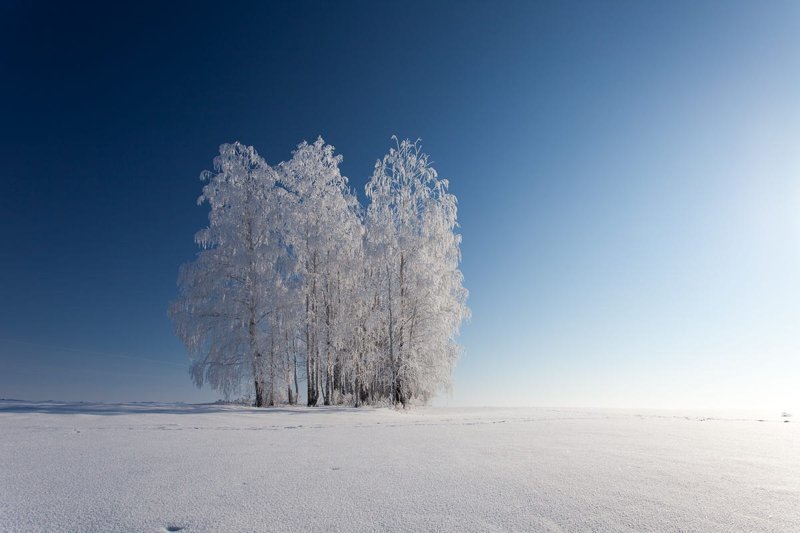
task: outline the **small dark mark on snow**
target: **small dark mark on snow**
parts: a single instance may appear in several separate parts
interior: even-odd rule
[[[169,526],[165,527],[165,530],[168,532],[176,532],[185,529],[184,527],[180,526],[176,526],[172,525],[174,526]]]
[[[341,467],[331,467],[331,468],[332,471],[336,471],[341,470]]]

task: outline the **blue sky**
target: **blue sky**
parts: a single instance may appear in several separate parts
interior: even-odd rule
[[[11,1],[0,7],[2,193],[0,213],[4,243],[0,266],[0,397],[100,400],[208,400],[218,396],[193,387],[187,375],[187,357],[166,316],[166,302],[175,297],[177,268],[196,253],[192,235],[206,223],[206,208],[196,206],[200,171],[209,167],[219,144],[236,140],[254,145],[270,163],[285,160],[298,142],[321,135],[344,156],[343,170],[360,195],[375,161],[389,148],[391,134],[420,139],[459,199],[463,266],[474,318],[463,329],[464,352],[448,404],[786,408],[800,405],[800,98],[800,5],[795,2],[539,2],[378,3],[165,3],[54,5]]]

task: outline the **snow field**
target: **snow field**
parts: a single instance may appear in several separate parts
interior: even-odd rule
[[[779,418],[706,417],[671,413],[530,408],[510,409],[423,408],[406,412],[387,409],[303,408],[254,409],[230,406],[62,404],[1,401],[0,412],[0,531],[373,531],[540,531],[800,531],[800,425]]]

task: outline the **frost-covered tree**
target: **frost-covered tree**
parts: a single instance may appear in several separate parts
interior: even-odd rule
[[[305,310],[303,324],[308,405],[317,405],[321,395],[325,405],[332,403],[336,394],[341,392],[342,367],[349,336],[350,317],[346,311],[352,297],[348,292],[352,283],[350,276],[359,259],[362,231],[357,200],[348,187],[347,178],[341,175],[339,167],[342,157],[334,153],[334,148],[319,138],[313,144],[301,143],[293,153],[291,160],[280,165],[282,180],[296,198],[291,218],[292,231],[290,239],[293,255],[296,261],[299,284],[297,293]]]
[[[290,160],[271,168],[252,148],[238,143],[223,145],[211,171],[201,174],[206,183],[198,203],[210,204],[209,225],[195,236],[202,249],[195,260],[181,268],[178,298],[168,310],[192,359],[192,375],[197,386],[207,383],[227,395],[238,392],[244,382],[252,385],[258,407],[284,401],[296,404],[301,394],[300,382],[305,382],[305,399],[308,405],[391,401],[396,404],[427,400],[439,390],[447,389],[459,349],[455,341],[461,322],[469,315],[461,272],[456,201],[417,143],[402,140],[379,161],[365,190],[371,203],[364,213],[339,168],[342,158],[320,138],[313,143],[300,143]]]
[[[227,395],[238,392],[243,381],[253,384],[257,406],[275,402],[279,313],[287,295],[283,274],[292,269],[285,242],[286,216],[292,200],[283,188],[276,186],[278,175],[253,149],[238,143],[222,145],[214,163],[214,172],[206,171],[200,176],[206,183],[198,202],[210,204],[209,226],[197,233],[195,240],[202,248],[195,261],[181,267],[179,279],[179,298],[171,304],[169,311],[177,332],[192,357],[192,376],[198,386],[207,383]]]
[[[467,292],[458,266],[460,259],[460,235],[456,234],[457,220],[456,197],[448,192],[448,180],[439,179],[426,154],[422,153],[419,144],[406,140],[399,143],[395,137],[396,146],[378,162],[366,189],[370,203],[366,215],[367,245],[377,309],[372,323],[377,328],[376,343],[382,355],[383,374],[378,377],[379,384],[388,387],[388,394],[393,402],[405,405],[411,399],[428,400],[436,391],[449,388],[451,372],[459,353],[459,347],[455,341],[461,323],[469,314],[466,304]]]

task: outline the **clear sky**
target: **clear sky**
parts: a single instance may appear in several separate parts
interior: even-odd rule
[[[232,4],[225,2],[35,3],[11,0],[0,5],[0,154],[2,158],[0,206],[0,398],[83,400],[210,400],[218,395],[195,389],[189,380],[187,357],[166,316],[166,303],[176,295],[177,268],[196,253],[192,235],[206,223],[207,207],[196,207],[201,171],[210,167],[219,144],[236,140],[253,145],[272,164],[288,158],[296,143],[321,135],[344,155],[343,171],[360,194],[376,160],[389,148],[391,134],[420,139],[459,200],[464,274],[474,316],[460,338],[465,348],[447,404],[567,405],[625,407],[800,407],[800,3],[796,2],[360,2]]]

